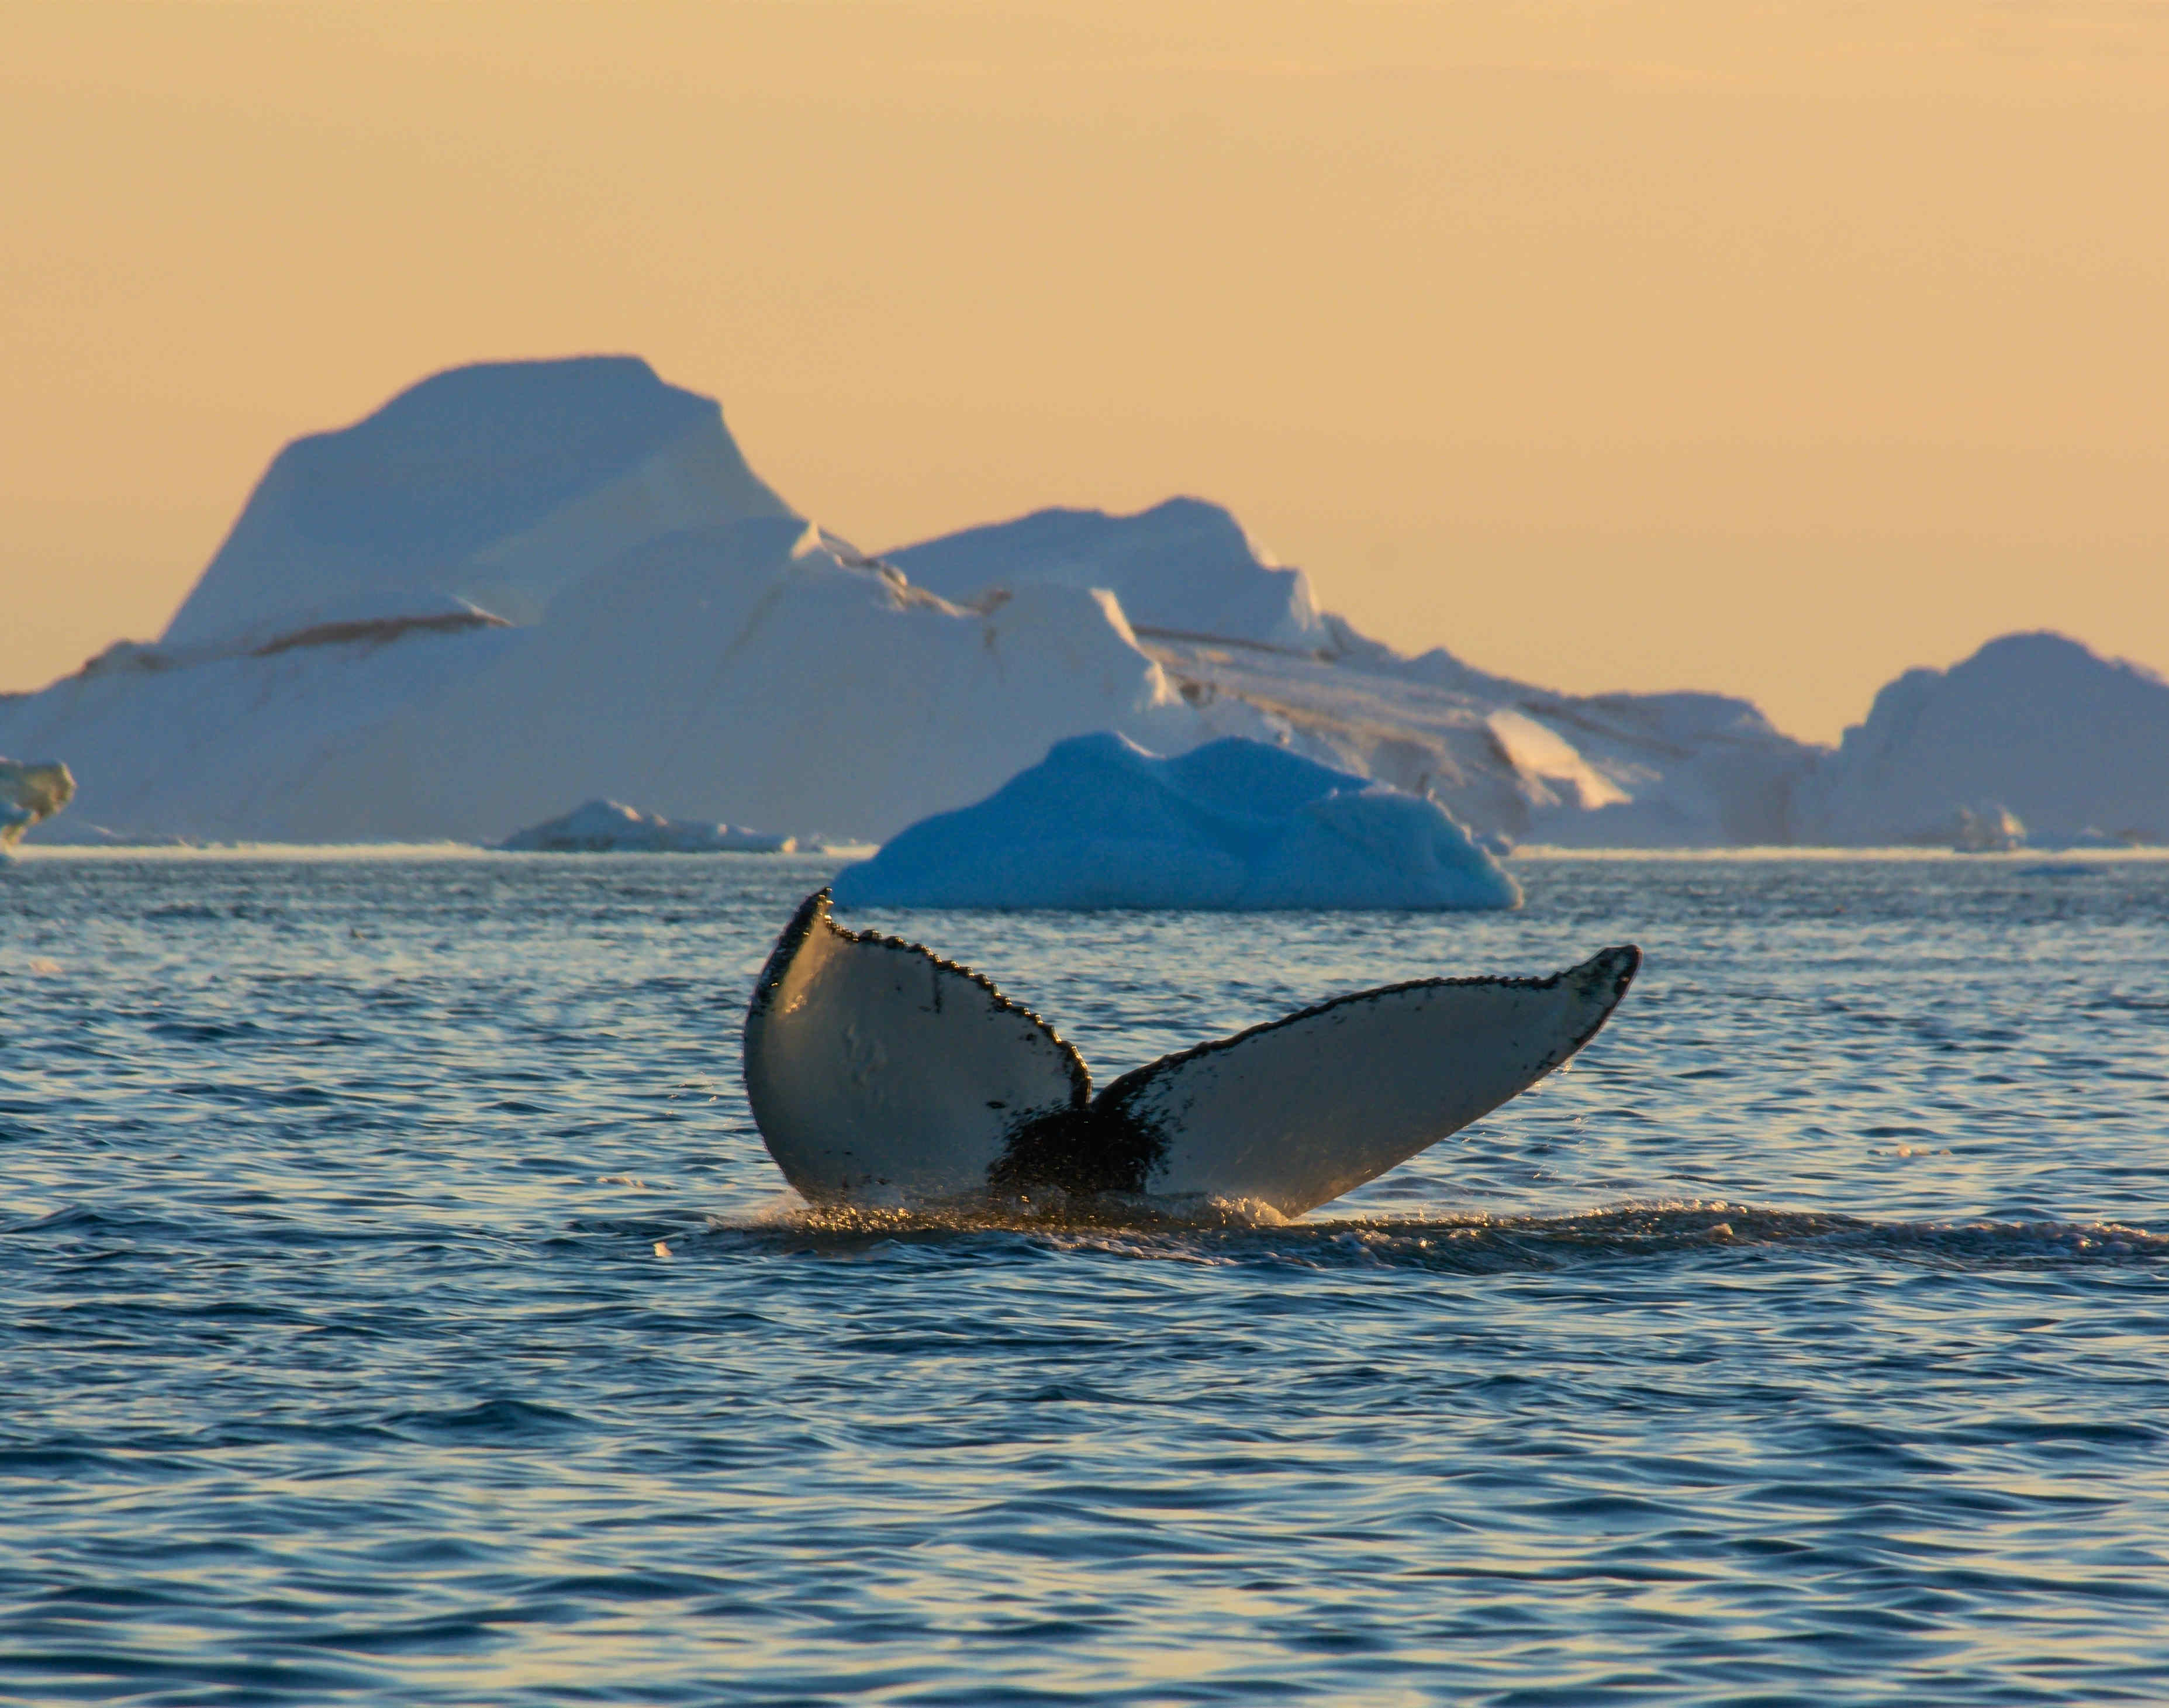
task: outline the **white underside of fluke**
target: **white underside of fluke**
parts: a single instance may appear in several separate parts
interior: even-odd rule
[[[1615,947],[1550,978],[1429,979],[1365,990],[1160,1059],[1113,1081],[1095,1098],[1084,1061],[1053,1029],[978,974],[901,940],[844,931],[833,923],[825,889],[806,899],[777,942],[748,1009],[743,1060],[752,1109],[770,1150],[791,1185],[813,1201],[929,1202],[997,1193],[1127,1193],[1260,1201],[1286,1215],[1299,1214],[1372,1178],[1505,1102],[1569,1058],[1599,1029],[1635,975],[1640,952]]]

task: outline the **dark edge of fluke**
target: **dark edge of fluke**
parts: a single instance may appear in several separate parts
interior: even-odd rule
[[[1606,948],[1583,963],[1546,976],[1479,975],[1410,979],[1350,993],[1163,1057],[1125,1074],[1106,1086],[1094,1100],[1094,1107],[1135,1094],[1154,1076],[1189,1061],[1234,1047],[1250,1039],[1339,1009],[1414,990],[1475,986],[1548,990],[1580,978],[1593,983],[1609,975],[1612,981],[1612,1000],[1593,1025],[1578,1036],[1552,1065],[1568,1059],[1600,1031],[1639,970],[1642,957],[1639,946],[1626,945]]]
[[[967,965],[943,958],[919,944],[877,931],[853,931],[837,924],[832,916],[832,890],[825,885],[803,899],[779,937],[755,984],[748,1007],[748,1020],[767,1012],[797,956],[816,931],[823,929],[846,942],[872,944],[922,958],[942,970],[965,978],[984,991],[1001,1010],[1014,1013],[1041,1029],[1062,1053],[1069,1071],[1075,1105],[1081,1108],[1091,1096],[1090,1071],[1076,1049],[1037,1012],[1009,997],[991,979]]]
[[[1329,1012],[1414,990],[1476,986],[1548,990],[1577,979],[1596,986],[1609,980],[1610,995],[1594,1022],[1543,1065],[1539,1079],[1577,1054],[1603,1027],[1639,970],[1642,957],[1639,947],[1632,944],[1605,948],[1585,962],[1546,976],[1474,975],[1406,980],[1340,996],[1232,1034],[1163,1057],[1123,1075],[1100,1091],[1085,1114],[1100,1143],[1123,1154],[1142,1154],[1146,1159],[1137,1176],[1138,1184],[1097,1189],[1142,1192],[1153,1162],[1165,1153],[1170,1141],[1154,1124],[1132,1113],[1132,1107],[1164,1072],[1260,1036]]]

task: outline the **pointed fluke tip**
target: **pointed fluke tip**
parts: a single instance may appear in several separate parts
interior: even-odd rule
[[[797,953],[817,929],[824,926],[834,929],[829,916],[831,891],[825,885],[804,898],[778,937],[756,981],[749,1005],[749,1020],[766,1012]]]
[[[1604,948],[1569,974],[1593,993],[1607,992],[1612,1003],[1620,1001],[1639,969],[1643,954],[1638,945],[1628,944]]]

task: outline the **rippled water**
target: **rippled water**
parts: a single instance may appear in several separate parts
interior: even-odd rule
[[[819,862],[728,858],[97,857],[47,854],[0,873],[0,1700],[161,1703],[693,1703],[2108,1702],[2169,1696],[2169,862],[1580,859],[1523,862],[1527,909],[1503,917],[894,915],[878,921],[977,964],[1074,1038],[1099,1076],[1351,987],[1438,972],[1541,971],[1630,939],[1649,958],[1622,1011],[1571,1070],[1399,1171],[1292,1225],[809,1220],[781,1195],[737,1082],[737,1026],[754,971]]]

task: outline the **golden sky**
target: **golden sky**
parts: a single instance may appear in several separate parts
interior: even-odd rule
[[[1180,491],[1218,499],[1358,626],[1409,649],[1442,643],[1480,666],[1579,691],[1703,686],[1751,696],[1793,734],[1830,740],[1900,668],[1952,662],[1997,632],[2047,626],[2169,671],[2169,4],[2163,0],[1892,0],[1879,4],[1021,0],[269,5],[0,3],[0,688],[35,686],[115,638],[160,629],[281,442],[355,419],[430,371],[476,359],[626,350],[717,398],[756,468],[797,506],[871,550],[1053,502],[1132,509]]]

